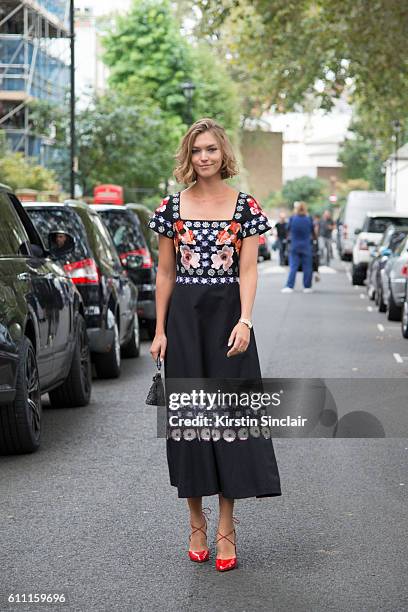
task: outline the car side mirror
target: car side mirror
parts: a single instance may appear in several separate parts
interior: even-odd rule
[[[30,243],[30,248],[33,255],[35,257],[41,258],[45,256],[44,250],[38,245],[33,243]]]
[[[387,256],[387,257],[391,255],[392,253],[391,249],[384,247],[381,250],[381,256]]]
[[[138,254],[130,254],[121,260],[124,267],[129,269],[134,270],[142,268],[144,262],[143,257],[142,255]]]
[[[48,244],[50,253],[53,257],[57,259],[64,258],[73,252],[75,248],[75,241],[72,235],[66,232],[62,231],[53,231],[48,233]]]
[[[361,228],[356,228],[354,232],[355,235],[357,235],[362,232]]]

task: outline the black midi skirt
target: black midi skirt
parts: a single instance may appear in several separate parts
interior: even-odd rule
[[[186,285],[176,283],[170,300],[166,322],[167,347],[164,361],[165,371],[166,393],[173,380],[182,381],[186,391],[189,391],[189,379],[262,379],[254,332],[251,328],[249,345],[245,353],[232,357],[227,357],[229,336],[241,313],[239,282],[227,284],[201,285]],[[168,467],[171,485],[177,487],[179,498],[206,496],[222,493],[225,498],[269,497],[281,495],[280,479],[271,436],[267,432],[268,428],[242,427],[238,430],[224,429],[222,434],[210,428],[189,429],[190,435],[173,436],[168,434],[166,442]],[[168,418],[174,413],[167,407]]]

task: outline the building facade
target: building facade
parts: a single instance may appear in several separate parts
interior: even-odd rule
[[[65,107],[69,88],[69,0],[2,0],[0,4],[0,126],[5,132],[9,146],[13,151],[22,152],[27,156],[36,156],[41,163],[46,165],[53,145],[52,126],[47,126],[40,134],[32,120],[32,102],[36,100]]]
[[[396,211],[403,213],[408,213],[408,143],[401,147],[389,157],[385,163],[385,189],[391,196]]]

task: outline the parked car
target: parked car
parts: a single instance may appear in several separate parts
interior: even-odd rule
[[[146,328],[150,338],[154,338],[156,323],[156,308],[155,304],[156,294],[156,268],[142,232],[139,219],[131,208],[121,205],[107,205],[95,204],[90,207],[99,214],[106,226],[112,238],[122,263],[131,278],[138,288],[138,315],[141,322]]]
[[[85,306],[85,316],[92,357],[98,378],[115,378],[120,376],[121,357],[137,357],[140,352],[139,320],[137,314],[137,288],[129,278],[121,263],[109,233],[98,214],[87,204],[72,200],[68,200],[63,203],[51,203],[43,202],[25,203],[24,206],[43,238],[51,230],[57,231],[64,228],[75,236],[75,249],[68,257],[63,256],[62,261],[65,270],[79,289]]]
[[[149,251],[152,257],[155,268],[157,268],[158,262],[158,234],[150,229],[148,225],[152,212],[148,207],[141,204],[133,203],[129,203],[125,206],[133,211],[138,217],[143,234]]]
[[[408,233],[408,227],[396,227],[390,224],[385,231],[378,246],[376,247],[370,247],[370,259],[367,272],[367,291],[369,298],[376,301],[377,305],[380,292],[378,290],[380,283],[381,270],[383,269],[388,259],[403,240]]]
[[[382,236],[388,225],[392,224],[397,227],[408,225],[408,216],[404,216],[397,212],[393,211],[380,211],[376,212],[371,212],[367,213],[363,224],[361,228],[356,228],[355,233],[357,237],[353,248],[352,269],[352,285],[363,285],[366,278],[368,264],[370,257],[370,247],[377,246],[380,241]]]
[[[71,279],[64,271],[52,250],[56,243],[57,234],[48,232],[45,238],[51,249],[46,249],[42,240],[18,199],[6,186],[0,186],[0,454],[16,454],[36,451],[40,447],[42,410],[41,395],[48,392],[51,404],[55,407],[83,406],[89,403],[92,383],[89,345],[86,330],[84,306],[81,296]],[[60,232],[60,239],[64,238],[64,248],[67,255],[74,249],[75,241],[72,235]]]
[[[346,203],[339,215],[339,221],[337,225],[337,248],[341,259],[350,261],[352,257],[355,240],[355,230],[362,227],[366,215],[369,211],[392,210],[392,202],[389,194],[381,191],[352,191],[348,194]]]
[[[271,258],[271,253],[268,242],[264,234],[259,236],[258,257],[260,257],[264,260],[270,260]]]
[[[402,334],[405,339],[408,339],[408,280],[405,284],[405,291],[403,303],[402,307],[401,320],[401,328]]]
[[[380,304],[384,304],[383,308],[378,307],[380,311],[385,311],[389,321],[401,321],[402,310],[405,296],[405,287],[408,276],[408,235],[398,246],[393,253],[388,259],[381,273],[381,281],[379,287],[380,294],[379,298]]]

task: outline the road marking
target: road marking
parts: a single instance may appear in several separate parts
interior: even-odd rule
[[[320,265],[318,271],[319,273],[328,274],[336,274],[337,272],[335,269],[329,266],[324,265]]]
[[[367,306],[367,311],[369,312],[373,312],[373,307],[371,306]]]
[[[347,270],[346,274],[349,280],[352,281],[352,277],[350,272],[348,271]]]
[[[397,363],[403,363],[403,360],[399,353],[394,353],[393,355]]]
[[[359,290],[359,286],[355,285],[353,286],[354,290]]]
[[[377,324],[377,327],[380,332],[384,332],[385,330],[384,326],[381,324]]]
[[[360,299],[365,299],[366,297],[366,295],[362,293],[360,293]]]

